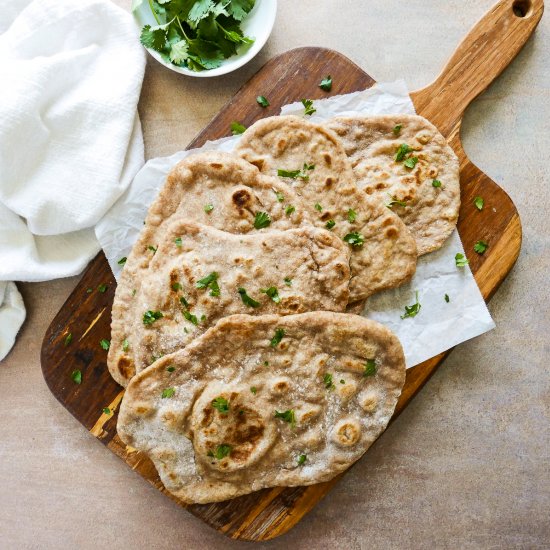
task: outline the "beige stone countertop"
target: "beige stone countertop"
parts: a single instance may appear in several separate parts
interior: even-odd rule
[[[418,549],[429,548],[550,548],[550,347],[548,335],[550,331],[550,227],[548,209],[550,162],[550,26],[548,13],[527,45],[500,78],[466,112],[462,132],[464,147],[471,159],[510,194],[522,217],[524,237],[520,259],[488,306],[498,326],[495,330],[457,347],[408,408],[322,502],[289,533],[261,546],[267,548]],[[0,365],[0,549],[160,549],[243,548],[252,546],[226,539],[155,490],[92,437],[53,397],[42,378],[39,355],[45,330],[78,281],[78,277],[37,284],[19,284],[29,312],[14,349]],[[431,82],[473,24],[492,6],[494,0],[300,0],[280,0],[275,28],[265,48],[249,65],[227,76],[213,79],[193,79],[170,72],[149,58],[140,105],[147,158],[170,154],[186,146],[249,77],[274,55],[298,46],[315,45],[339,49],[380,82],[404,77],[412,90]],[[128,9],[130,0],[119,0],[119,4]]]

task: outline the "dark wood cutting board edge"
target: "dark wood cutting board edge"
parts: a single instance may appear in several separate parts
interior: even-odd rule
[[[508,64],[522,47],[542,16],[543,0],[523,2],[525,16],[519,17],[511,10],[515,0],[502,0],[473,29],[436,81],[426,88],[412,94],[417,112],[432,120],[449,140],[461,160],[462,204],[458,227],[474,275],[485,299],[491,297],[512,267],[519,253],[521,242],[521,226],[515,206],[503,190],[469,161],[461,146],[459,132],[463,110]],[[106,365],[106,352],[99,347],[99,339],[110,337],[110,312],[116,284],[104,256],[101,252],[89,265],[81,280],[52,322],[45,335],[41,355],[42,369],[47,385],[58,400],[98,439],[147,480],[178,503],[163,487],[151,462],[139,453],[125,446],[116,435],[117,408],[124,392],[109,376]],[[248,126],[261,117],[278,114],[281,105],[307,97],[313,99],[329,96],[316,86],[323,76],[331,74],[334,82],[332,95],[364,89],[374,85],[374,80],[355,64],[339,53],[321,48],[300,48],[285,53],[269,61],[233,98],[187,148],[197,147],[206,141],[227,135],[230,123],[236,120]],[[329,482],[307,487],[269,489],[221,503],[187,506],[188,510],[211,526],[232,538],[250,540],[267,540],[285,533],[316,505],[338,480],[339,476]],[[398,415],[422,387],[451,350],[407,371],[406,383],[394,417]],[[472,251],[473,243],[481,238],[489,243],[488,252],[481,257]],[[473,197],[478,195],[485,197],[485,209],[480,213],[473,205]],[[257,95],[269,97],[271,106],[264,110],[254,102]],[[70,379],[74,368],[82,370],[82,382],[79,386]],[[65,347],[64,340],[70,332],[74,340]],[[104,293],[97,290],[100,284],[108,285]],[[111,409],[109,414],[102,412],[103,407]]]

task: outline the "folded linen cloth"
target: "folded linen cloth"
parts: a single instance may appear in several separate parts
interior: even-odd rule
[[[107,0],[13,0],[0,16],[0,69],[3,85],[0,89],[0,281],[40,281],[77,274],[100,249],[93,228],[127,187],[143,162],[143,142],[137,108],[145,65],[145,53],[137,38],[137,30],[131,15]],[[5,323],[0,317],[0,339],[5,338]]]
[[[26,310],[21,296],[13,282],[0,282],[0,361],[2,361],[14,344],[15,338],[26,316]]]

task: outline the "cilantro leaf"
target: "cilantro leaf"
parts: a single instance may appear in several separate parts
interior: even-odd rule
[[[410,146],[405,143],[403,143],[398,148],[394,158],[398,162],[400,162],[404,160],[406,155],[410,152],[414,151],[413,150]]]
[[[204,212],[206,213],[210,213],[214,208],[215,207],[211,204],[208,204],[204,206]]]
[[[331,230],[333,229],[336,224],[336,222],[332,219],[331,219],[327,221],[325,225],[326,229]]]
[[[313,101],[309,99],[302,99],[301,102],[303,104],[304,108],[305,109],[304,114],[310,116],[314,113],[316,112],[316,110],[313,106]]]
[[[249,296],[244,288],[240,287],[239,286],[238,291],[240,295],[243,303],[248,306],[253,308],[257,308],[261,305],[260,303]]]
[[[218,279],[218,272],[213,272],[196,282],[195,287],[199,289],[203,289],[210,288],[210,296],[216,297],[220,296],[220,289],[217,281]]]
[[[110,415],[111,413],[111,412],[110,408],[106,407],[102,409],[102,412],[107,415]]]
[[[287,205],[286,209],[285,210],[285,214],[288,216],[295,212],[295,207],[292,205]]]
[[[275,414],[274,416],[275,418],[279,418],[283,420],[291,425],[291,429],[295,429],[294,428],[296,424],[295,418],[295,414],[293,409],[290,409],[283,412],[278,412],[280,411],[275,410]]]
[[[407,205],[408,204],[404,201],[397,200],[396,197],[392,196],[390,196],[390,200],[387,204],[386,202],[386,207],[390,208],[390,209],[395,205],[406,207]]]
[[[408,168],[412,169],[415,167],[419,160],[418,157],[414,156],[409,156],[404,162],[404,166]]]
[[[290,287],[291,285],[292,287],[292,279],[288,277],[285,277],[284,280],[285,284]]]
[[[363,246],[364,242],[364,238],[363,235],[357,232],[353,232],[344,236],[343,240],[349,244],[353,247],[359,247]]]
[[[127,352],[129,349],[129,343],[127,339],[124,339],[122,344],[122,348],[124,352]]]
[[[127,257],[123,257],[118,260],[117,264],[122,266],[123,265],[126,263],[127,259]]]
[[[319,82],[319,87],[325,91],[331,91],[332,85],[332,79],[330,75],[328,75],[328,76],[321,80],[320,84]]]
[[[257,388],[253,386],[251,387],[250,388],[251,393],[256,394],[257,392]]]
[[[348,222],[353,223],[356,221],[357,213],[353,209],[349,209],[347,213]]]
[[[421,308],[421,305],[418,300],[418,293],[419,295],[418,289],[415,293],[416,300],[415,303],[410,306],[405,306],[405,314],[401,316],[401,320],[409,317],[411,318],[416,316],[419,312]]]
[[[304,163],[301,170],[292,170],[290,171],[282,169],[277,169],[277,175],[280,177],[285,177],[293,179],[299,178],[306,182],[309,181],[309,176],[308,172],[313,170],[316,166],[313,164]]]
[[[174,241],[176,245],[176,246],[181,247],[182,245],[182,239],[181,237],[177,237],[177,239],[176,237]]]
[[[400,132],[402,128],[402,124],[399,124],[395,125],[392,131],[394,135],[399,135]]]
[[[262,289],[259,291],[265,294],[269,297],[270,297],[273,302],[278,304],[281,300],[277,288],[272,286],[273,287],[265,288],[267,289]]]
[[[476,196],[473,201],[476,208],[480,211],[483,209],[484,205],[484,200],[482,197]]]
[[[264,108],[268,107],[270,104],[268,100],[267,100],[265,96],[257,96],[256,100],[259,105]]]
[[[82,375],[81,370],[77,369],[75,370],[73,370],[71,374],[71,379],[77,384],[81,384],[82,380]]]
[[[217,409],[220,413],[224,414],[228,412],[229,412],[229,404],[228,400],[223,397],[220,396],[216,398],[211,402],[213,408]]]
[[[328,373],[326,373],[323,378],[323,382],[327,390],[333,390],[335,389],[335,385],[333,383],[333,379],[332,374]]]
[[[318,203],[317,202],[314,206],[315,210],[319,211],[317,212],[321,212],[323,211],[323,207]]]
[[[146,248],[149,250],[153,252],[153,256],[155,254],[158,249],[159,248],[151,245],[150,245]]]
[[[247,128],[238,122],[235,121],[231,123],[230,128],[233,135],[239,135],[245,132]]]
[[[271,223],[271,219],[268,213],[264,212],[257,212],[255,215],[254,226],[256,229],[260,229],[268,227]]]
[[[441,181],[436,179],[433,179],[432,184],[433,187],[436,188],[440,188],[442,185]]]
[[[97,288],[97,290],[101,293],[105,293],[108,287],[108,285],[106,284],[100,284]]]
[[[455,258],[456,267],[463,267],[469,264],[469,260],[461,253],[456,253]]]
[[[374,359],[368,359],[365,365],[364,364],[364,369],[363,376],[365,377],[374,376],[376,372],[376,364]]]
[[[182,285],[178,282],[173,282],[171,286],[172,290],[176,291],[176,292],[182,289]]]
[[[446,295],[445,293],[444,298],[447,303],[451,302],[450,301],[450,299],[447,293]]]
[[[73,337],[72,333],[68,333],[64,340],[64,345],[65,347],[69,345],[72,342],[73,338]]]
[[[166,46],[166,31],[161,26],[157,27],[151,27],[150,25],[146,25],[141,29],[140,40],[141,44],[147,48],[150,48],[158,52],[162,52]]]
[[[164,389],[161,394],[161,398],[168,398],[172,397],[175,393],[175,388],[171,387]]]
[[[171,45],[169,56],[170,60],[175,64],[180,65],[186,61],[189,56],[189,47],[188,43],[185,39],[177,42]]]
[[[284,200],[285,198],[283,193],[278,191],[274,189],[273,188],[273,192],[275,193],[278,202],[284,202]]]
[[[256,0],[232,0],[225,6],[230,16],[231,16],[238,21],[242,21],[245,16],[251,11],[254,6]]]
[[[182,312],[185,319],[190,322],[196,326],[198,325],[198,320],[196,316],[189,311],[187,310],[185,310]]]
[[[188,21],[192,23],[198,23],[202,19],[208,16],[210,12],[214,7],[214,0],[196,0],[194,3],[187,16]]]
[[[143,318],[143,324],[146,325],[151,325],[157,320],[163,318],[163,316],[162,312],[158,311],[153,311],[149,310],[144,313]]]
[[[218,460],[221,460],[227,456],[229,456],[231,452],[232,448],[231,446],[226,444],[222,444],[222,445],[217,446],[215,452],[209,451],[207,455],[208,456],[215,458]]]
[[[168,366],[166,370],[169,372],[173,372],[175,371],[175,367],[173,366]]]
[[[298,459],[297,463],[300,467],[302,465],[306,462],[307,458],[307,455],[303,454],[301,454]]]
[[[275,348],[281,341],[285,335],[285,331],[281,328],[277,328],[275,331],[274,335],[270,341],[270,346]]]
[[[110,346],[110,341],[106,339],[101,339],[100,341],[100,345],[103,350],[109,350]]]
[[[488,247],[488,243],[482,240],[480,240],[475,243],[473,248],[475,252],[481,255],[486,251]]]

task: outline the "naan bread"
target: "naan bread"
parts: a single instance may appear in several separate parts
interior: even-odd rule
[[[127,444],[147,454],[153,461],[167,490],[186,503],[206,503],[229,499],[267,487],[309,485],[329,480],[358,460],[385,428],[393,413],[405,379],[405,363],[402,348],[396,336],[381,324],[357,316],[330,312],[312,312],[284,317],[236,315],[223,319],[183,350],[164,357],[132,379],[122,400],[117,427],[119,436]],[[279,331],[284,331],[279,343],[272,339]]]
[[[338,135],[351,161],[358,185],[368,195],[379,200],[381,205],[395,201],[405,202],[406,206],[393,204],[392,209],[405,223],[416,240],[419,255],[433,251],[441,247],[456,226],[460,205],[459,160],[445,139],[431,123],[421,116],[400,114],[359,118],[339,117],[328,122],[328,127]],[[408,145],[410,150],[401,161],[396,161],[396,153],[402,144]],[[404,164],[408,157],[417,158],[418,162],[411,169]],[[442,182],[440,188],[432,185],[434,180]]]
[[[161,356],[184,347],[222,317],[237,313],[267,314],[272,313],[283,315],[318,310],[344,311],[349,297],[348,285],[350,276],[348,247],[338,238],[327,231],[312,226],[289,230],[246,235],[235,235],[204,225],[175,220],[163,233],[164,239],[153,256],[148,249],[134,248],[121,275],[116,291],[112,312],[112,330],[108,364],[112,376],[122,385]],[[242,296],[238,289],[244,289],[247,294]]]
[[[350,302],[362,300],[377,291],[398,286],[411,278],[415,271],[417,251],[414,240],[405,226],[396,215],[378,201],[369,201],[366,196],[358,191],[350,162],[336,135],[326,128],[295,116],[277,116],[260,120],[247,129],[235,150],[244,158],[259,168],[262,173],[277,177],[278,170],[293,171],[302,170],[303,177],[283,178],[301,196],[303,208],[316,226],[327,227],[333,223],[332,232],[342,239],[349,235],[359,234],[360,242],[350,243],[352,278],[350,284]],[[355,217],[349,213],[350,209],[355,212]]]

